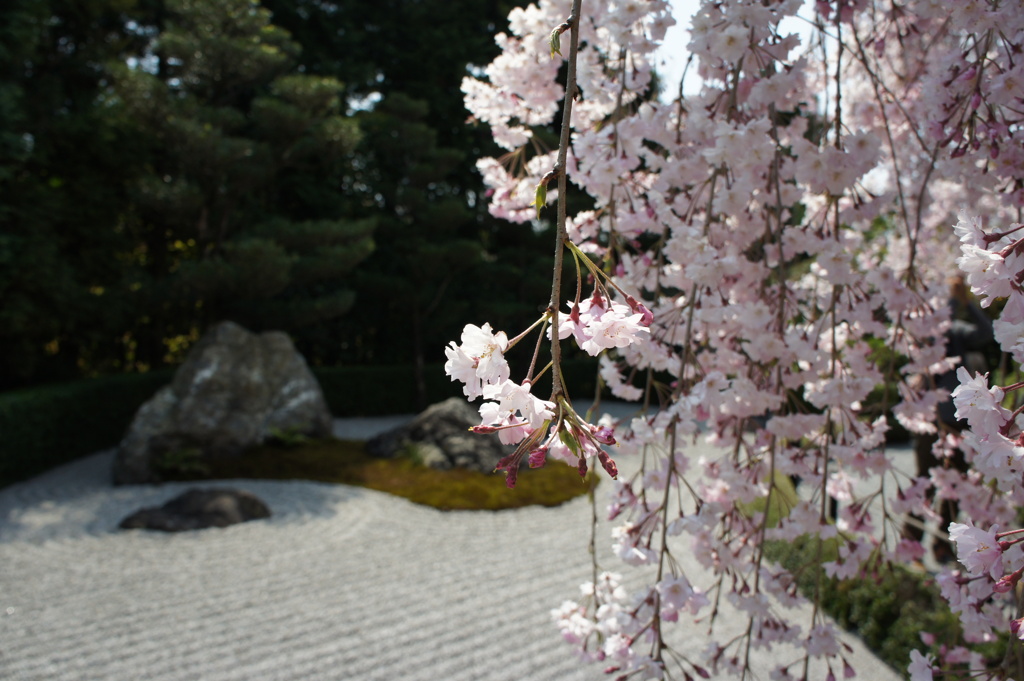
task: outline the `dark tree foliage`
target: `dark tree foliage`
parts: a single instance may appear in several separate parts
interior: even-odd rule
[[[450,2],[407,0],[358,1],[264,0],[276,23],[289,29],[302,47],[300,62],[306,72],[335,76],[345,82],[350,105],[364,109],[356,115],[364,133],[348,187],[359,199],[359,215],[379,216],[378,251],[356,271],[357,311],[331,327],[330,342],[315,353],[326,362],[423,363],[443,359],[443,346],[458,337],[466,320],[489,318],[511,330],[534,321],[550,284],[550,239],[529,225],[511,225],[488,215],[482,181],[474,166],[478,157],[499,153],[485,127],[472,124],[462,102],[461,83],[472,67],[488,64],[498,52],[492,36],[506,26],[507,14],[516,3],[491,0],[454,0]],[[422,374],[417,389],[422,396]]]
[[[270,12],[245,0],[169,0],[152,14],[154,39],[138,60],[149,69],[125,65],[115,69],[113,90],[152,143],[142,154],[148,159],[147,170],[131,183],[134,210],[129,227],[148,239],[145,262],[154,314],[149,318],[152,343],[189,331],[180,324],[232,319],[254,329],[284,328],[301,337],[303,330],[341,316],[350,309],[356,296],[346,282],[347,273],[372,251],[373,219],[351,220],[342,181],[359,136],[356,124],[343,114],[342,85],[333,77],[296,73],[298,48],[286,31],[270,23]]]
[[[227,317],[257,329],[280,328],[290,333],[313,364],[435,362],[466,321],[488,319],[512,331],[535,319],[549,281],[550,239],[530,225],[510,225],[489,217],[475,158],[496,153],[487,129],[468,121],[460,90],[462,77],[497,54],[492,35],[503,28],[512,2],[493,0],[343,0],[335,3],[307,0],[13,0],[0,4],[0,359],[0,388],[98,373],[143,370],[177,360],[207,323]]]
[[[356,294],[346,282],[349,271],[372,251],[373,218],[355,218],[345,183],[359,134],[345,110],[344,86],[331,76],[301,73],[296,62],[301,49],[259,4],[241,0],[15,0],[0,4],[0,301],[0,388],[99,372],[146,369],[177,358],[207,322],[228,317],[256,328],[284,328],[297,336],[349,311]]]
[[[135,37],[125,30],[122,13],[132,5],[128,0],[10,0],[0,4],[0,302],[0,387],[75,375],[79,359],[110,343],[125,327],[128,311],[124,300],[102,300],[103,293],[123,287],[126,279],[118,257],[131,247],[119,225],[126,194],[121,179],[137,165],[118,110],[108,108],[100,96],[105,82],[105,63],[125,57],[135,45]]]

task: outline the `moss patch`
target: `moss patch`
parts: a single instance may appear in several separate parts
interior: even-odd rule
[[[499,510],[534,505],[557,506],[587,492],[591,483],[582,481],[576,468],[552,460],[539,470],[522,469],[515,489],[506,488],[504,475],[483,473],[462,469],[443,471],[425,467],[410,458],[380,459],[366,455],[363,442],[327,439],[289,446],[270,444],[256,448],[239,457],[210,461],[208,472],[202,475],[183,471],[167,478],[178,480],[245,478],[249,479],[304,480],[355,485],[389,493],[442,510]]]

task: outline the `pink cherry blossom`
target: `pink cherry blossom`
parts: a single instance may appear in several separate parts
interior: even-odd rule
[[[932,681],[933,677],[933,664],[934,658],[930,655],[924,656],[917,650],[911,650],[911,662],[907,669],[910,676],[910,681]]]
[[[1004,392],[998,387],[988,388],[987,375],[978,374],[972,378],[966,368],[960,367],[956,374],[961,384],[952,392],[952,398],[956,408],[956,418],[964,418],[976,432],[984,434],[998,432],[1005,422],[1009,412],[1000,406]]]
[[[950,540],[956,543],[958,561],[973,575],[990,574],[994,580],[1003,575],[1003,552],[994,531],[984,531],[977,528],[972,524],[952,523],[949,527]]]
[[[776,604],[799,600],[793,575],[762,560],[763,541],[840,537],[838,558],[815,566],[841,579],[856,577],[881,558],[904,562],[926,558],[922,544],[898,535],[908,513],[936,524],[938,504],[955,500],[963,517],[949,530],[968,576],[943,571],[936,577],[971,645],[1011,626],[1004,579],[1024,563],[1024,551],[1010,539],[1002,549],[991,528],[1016,522],[1015,510],[1024,500],[1024,416],[1003,407],[1022,388],[961,370],[951,398],[945,382],[963,358],[946,357],[951,274],[960,269],[980,306],[1004,311],[992,328],[1001,349],[1019,363],[1024,357],[1024,244],[1016,217],[1024,199],[1024,123],[1013,86],[1021,81],[1024,13],[1002,3],[901,2],[898,14],[889,0],[842,0],[813,3],[822,20],[812,31],[815,50],[782,26],[803,2],[701,2],[690,24],[689,45],[701,91],[650,91],[657,43],[672,19],[667,2],[587,2],[573,25],[565,3],[543,0],[511,13],[508,30],[496,38],[501,55],[463,84],[467,106],[500,145],[525,161],[513,171],[496,158],[479,161],[493,215],[520,222],[536,221],[536,185],[563,179],[588,198],[587,210],[567,217],[555,251],[579,259],[580,275],[554,329],[544,328],[552,352],[537,353],[515,378],[534,382],[525,371],[560,372],[560,340],[598,357],[599,376],[612,395],[650,408],[610,434],[574,413],[568,385],[556,388],[549,401],[537,399],[497,361],[508,349],[489,328],[446,349],[448,374],[466,383],[466,396],[486,397],[483,422],[505,440],[524,443],[502,466],[513,483],[520,462],[561,458],[585,473],[599,462],[614,477],[611,446],[629,458],[609,503],[615,557],[638,569],[614,597],[595,587],[555,615],[560,629],[585,660],[603,659],[618,676],[696,678],[699,663],[737,677],[760,671],[746,653],[788,643],[805,656],[823,656],[832,674],[853,671],[831,628],[815,617],[776,613]],[[663,633],[700,615],[688,606],[706,586],[749,615],[752,626],[738,637],[702,620],[714,640],[701,661],[677,654]],[[934,435],[939,466],[908,477],[885,442],[893,416],[915,435]],[[979,660],[958,647],[935,658],[916,653],[908,672],[919,681],[941,665],[958,675]],[[774,476],[799,478],[799,499],[773,528],[756,509],[780,494]],[[541,130],[566,108],[567,144],[541,148]],[[937,418],[949,398],[968,428],[955,432]],[[703,572],[684,574],[675,560],[683,551],[693,555]],[[564,67],[574,60],[578,91],[567,99]],[[838,518],[828,517],[819,501],[831,495],[841,503]],[[553,289],[540,307],[565,300],[565,289]],[[547,42],[553,30],[563,31],[555,59]],[[538,219],[560,222],[552,205]],[[879,386],[898,388],[878,404]],[[791,668],[768,672],[775,678],[792,678]],[[961,472],[957,449],[971,468]]]
[[[508,379],[510,375],[510,369],[503,355],[508,346],[507,335],[501,331],[494,333],[489,324],[485,323],[482,328],[468,323],[462,332],[461,345],[457,346],[452,341],[445,352],[448,359],[445,365],[445,371],[452,379],[465,382],[464,393],[471,400],[482,395],[484,386],[499,384]]]

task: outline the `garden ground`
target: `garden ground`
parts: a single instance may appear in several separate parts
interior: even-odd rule
[[[583,497],[557,508],[529,508],[498,512],[439,512],[386,494],[348,486],[301,482],[236,481],[230,484],[255,492],[274,510],[273,518],[226,528],[171,535],[116,530],[119,520],[138,507],[162,503],[190,484],[114,488],[108,483],[112,451],[93,455],[0,491],[0,669],[3,677],[21,681],[290,679],[524,681],[603,680],[602,665],[580,667],[550,621],[549,610],[578,595],[578,584],[590,578],[588,503]],[[900,678],[847,635],[860,678],[884,681]],[[336,435],[363,438],[402,420],[403,416],[338,422]],[[672,642],[687,656],[698,657],[704,627],[694,627]],[[755,652],[755,668],[765,670],[794,651]],[[723,610],[725,636],[740,631],[746,621],[732,609]],[[597,537],[602,564],[615,568],[605,527]],[[683,563],[692,576],[703,572],[689,557]],[[627,474],[636,464],[621,456],[619,465]],[[608,495],[611,485],[600,485],[598,495]]]

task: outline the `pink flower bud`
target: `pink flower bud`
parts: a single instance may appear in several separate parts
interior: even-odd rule
[[[614,436],[614,430],[606,426],[596,427],[590,426],[594,437],[599,443],[606,445],[613,445],[617,443]]]
[[[478,425],[468,429],[472,432],[476,434],[492,434],[498,432],[499,429],[497,427],[484,425]]]
[[[599,451],[598,456],[599,460],[606,471],[613,479],[617,477],[618,473],[616,464],[605,451]]]
[[[1021,636],[1024,635],[1024,629],[1022,629],[1022,623],[1024,623],[1024,618],[1014,620],[1010,622],[1010,630],[1013,635],[1019,639],[1024,640],[1024,637]]]
[[[1012,590],[1017,580],[1013,578],[1013,575],[1005,575],[996,582],[993,586],[993,591],[997,593],[1007,593]]]
[[[1024,572],[1024,567],[1000,578],[993,587],[993,590],[998,593],[1006,593],[1012,590],[1020,580]],[[1009,542],[1000,542],[1000,549],[1005,551],[1004,544],[1011,545]]]
[[[643,316],[639,322],[642,327],[650,327],[653,322],[654,317],[652,312],[647,307],[641,303],[638,303],[638,308],[637,312]]]
[[[649,327],[653,322],[653,314],[644,304],[637,301],[632,296],[626,295],[626,301],[631,310],[635,313],[641,314],[642,317],[639,323],[644,327]]]
[[[578,471],[581,477],[585,477],[588,471],[588,467],[586,458],[581,456],[578,460]]]
[[[528,464],[530,468],[538,468],[544,466],[546,461],[546,456],[548,451],[547,447],[542,446],[532,451],[531,451],[528,457]]]
[[[517,457],[515,453],[512,454],[502,458],[498,461],[495,467],[494,471],[504,470],[508,471],[514,468],[518,468],[521,457]]]

